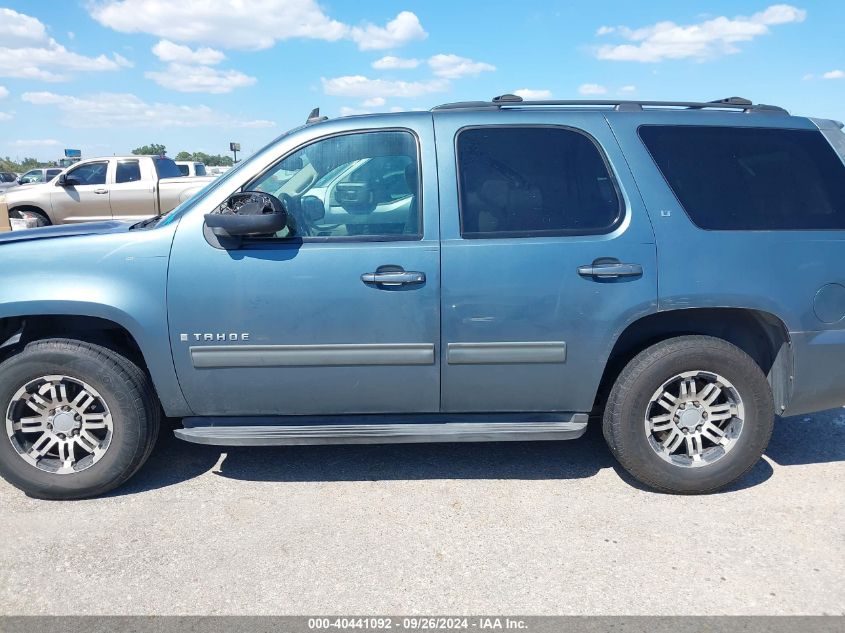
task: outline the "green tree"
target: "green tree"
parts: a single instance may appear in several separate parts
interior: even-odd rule
[[[188,161],[192,160],[192,154],[186,151],[181,151],[176,155],[175,160],[184,161]]]
[[[166,148],[164,144],[151,143],[153,144],[145,145],[141,146],[132,150],[132,155],[162,155],[166,154]]]

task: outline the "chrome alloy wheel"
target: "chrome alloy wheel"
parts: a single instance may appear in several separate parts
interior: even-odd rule
[[[688,371],[674,376],[665,382],[655,391],[646,408],[645,429],[651,447],[661,458],[675,465],[686,467],[698,467],[710,464],[723,457],[735,446],[743,428],[744,418],[744,405],[738,392],[728,380],[716,373],[704,371]]]
[[[70,474],[82,471],[98,462],[106,452],[112,439],[113,425],[111,414],[102,396],[93,387],[82,381],[65,375],[48,375],[30,381],[16,392],[7,408],[6,419],[6,432],[16,452],[27,462],[43,471],[56,474]]]

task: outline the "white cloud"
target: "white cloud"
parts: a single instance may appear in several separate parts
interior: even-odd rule
[[[62,143],[55,139],[34,139],[30,140],[16,140],[7,144],[14,147],[38,148],[51,147],[62,145]]]
[[[14,114],[5,112],[0,111],[0,121],[7,121],[12,119]]]
[[[374,97],[364,101],[362,104],[365,107],[380,107],[386,105],[386,100],[382,97]]]
[[[452,54],[439,54],[433,56],[428,60],[428,64],[436,76],[451,79],[455,79],[467,76],[476,76],[482,72],[495,71],[495,66],[487,63],[475,61],[471,59]]]
[[[593,83],[587,83],[579,86],[578,89],[578,93],[582,95],[602,95],[607,93],[607,88],[601,85]]]
[[[366,24],[362,27],[353,27],[350,31],[350,36],[358,45],[360,50],[379,50],[395,48],[416,40],[425,40],[429,35],[423,28],[418,18],[414,13],[407,11],[401,11],[395,19],[387,23],[385,27],[380,27],[370,24]]]
[[[270,127],[275,125],[273,121],[244,119],[216,111],[204,105],[188,106],[166,103],[147,103],[131,93],[101,93],[80,97],[49,92],[27,92],[22,95],[22,100],[35,105],[54,106],[66,114],[63,123],[69,127],[111,127],[115,126],[160,128],[165,127],[192,127],[249,128]]]
[[[38,19],[6,8],[0,8],[0,59],[4,60],[0,66],[0,77],[7,77],[46,81],[64,81],[70,79],[69,73],[111,71],[130,66],[130,62],[120,55],[89,57],[72,52],[47,35],[46,28]]]
[[[436,79],[412,82],[371,79],[360,75],[321,79],[324,92],[328,95],[370,99],[376,97],[388,98],[392,97],[413,98],[447,90],[449,86],[448,80]]]
[[[148,71],[144,73],[145,77],[154,81],[163,87],[180,92],[198,92],[214,94],[228,93],[237,88],[249,86],[256,83],[256,78],[234,70],[220,70],[207,66],[194,66],[173,63],[168,65],[164,71]]]
[[[124,33],[145,33],[178,42],[201,42],[228,49],[257,50],[270,48],[278,41],[300,38],[334,41],[351,38],[362,50],[395,48],[413,40],[428,37],[415,14],[404,10],[382,28],[369,23],[354,27],[329,17],[315,0],[194,0],[98,0],[89,4],[91,16],[102,25]]]
[[[151,50],[161,61],[169,62],[164,70],[150,71],[144,72],[145,77],[168,89],[181,92],[198,92],[216,94],[227,93],[237,88],[253,85],[258,80],[237,70],[220,70],[209,67],[223,61],[226,57],[224,53],[215,49],[204,47],[195,50],[187,46],[176,44],[168,40],[160,40]]]
[[[4,99],[4,98],[8,97],[9,93],[8,89],[3,86],[0,86],[0,99]]]
[[[385,56],[375,61],[371,64],[372,68],[379,70],[408,69],[416,68],[420,64],[420,60],[411,58],[411,59],[392,56]]]
[[[622,94],[631,94],[636,92],[636,86],[634,85],[624,85],[624,86],[619,87],[618,92]]]
[[[185,64],[192,64],[213,65],[217,64],[225,59],[225,54],[220,51],[210,48],[205,47],[194,50],[187,46],[176,44],[168,40],[160,40],[151,50],[161,61],[166,62]]]
[[[838,70],[834,70],[827,72],[825,72],[822,76],[823,79],[840,79],[845,78],[845,71],[837,69]]]
[[[524,88],[513,91],[513,94],[521,97],[525,100],[548,100],[552,98],[552,94],[550,90],[540,89],[533,89]]]
[[[662,21],[650,26],[634,29],[624,26],[613,27],[603,26],[596,33],[601,36],[615,34],[631,43],[598,46],[595,53],[599,59],[619,61],[658,62],[668,59],[690,58],[704,60],[727,54],[733,54],[740,51],[737,43],[750,41],[759,36],[769,34],[771,26],[804,21],[807,11],[785,4],[777,4],[750,16],[738,16],[731,18],[722,16],[692,24],[680,25],[670,21]]]

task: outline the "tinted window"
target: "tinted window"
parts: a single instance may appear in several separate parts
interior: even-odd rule
[[[101,185],[106,183],[106,178],[108,162],[96,162],[82,165],[71,170],[67,173],[67,178],[72,179],[79,185]]]
[[[64,170],[58,169],[48,169],[47,172],[47,179],[50,180],[54,178]]]
[[[845,229],[845,165],[818,131],[700,126],[642,126],[638,132],[667,181],[693,222],[701,228],[720,230],[822,229]]]
[[[323,240],[347,238],[414,239],[421,235],[417,150],[415,138],[409,132],[385,131],[341,135],[318,141],[295,152],[245,188],[263,191],[287,200],[288,210],[294,219],[292,235],[287,229],[279,237],[298,237]]]
[[[181,176],[188,176],[189,174],[189,166],[187,165],[181,164],[177,164],[177,166],[179,170]]]
[[[160,158],[153,158],[154,163],[159,179],[179,177],[183,175],[180,170],[178,165],[171,159],[158,157]]]
[[[457,141],[457,152],[462,236],[469,238],[492,237],[590,234],[608,232],[620,218],[620,202],[608,169],[596,145],[585,134],[562,128],[488,127],[461,131]]]
[[[198,176],[206,176],[207,174],[206,169],[204,164],[199,163],[195,165],[195,175]]]
[[[16,178],[15,174],[8,172],[0,172],[0,182],[13,182]]]
[[[117,163],[116,178],[117,183],[135,182],[141,180],[141,175],[139,161],[120,161]]]

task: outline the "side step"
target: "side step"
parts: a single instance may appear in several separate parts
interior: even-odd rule
[[[583,435],[587,427],[587,414],[569,414],[566,421],[470,422],[448,422],[422,423],[416,422],[364,424],[262,424],[258,425],[238,424],[220,425],[220,421],[209,418],[203,420],[206,425],[197,425],[198,419],[193,417],[184,428],[175,430],[176,437],[193,443],[223,446],[263,446],[286,445],[421,443],[434,442],[469,442],[559,440],[575,439]],[[208,424],[212,419],[214,426]]]

